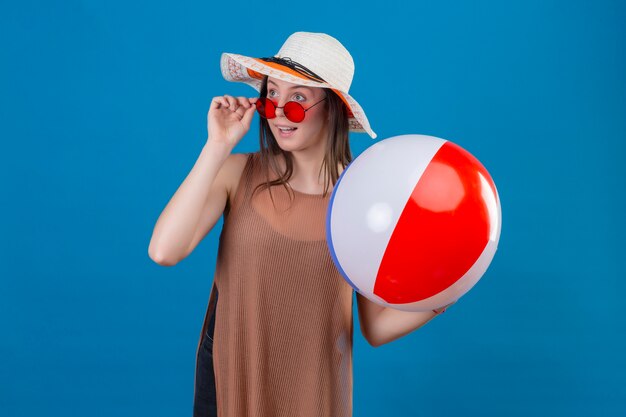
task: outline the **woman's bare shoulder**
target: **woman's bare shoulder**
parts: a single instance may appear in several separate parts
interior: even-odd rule
[[[239,183],[249,157],[249,154],[245,153],[231,153],[229,156],[224,166],[227,176],[227,189],[230,203],[232,204],[232,199],[236,194]]]

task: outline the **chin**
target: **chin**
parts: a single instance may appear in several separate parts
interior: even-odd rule
[[[299,132],[298,132],[291,137],[285,138],[281,137],[279,133],[276,133],[272,132],[277,143],[282,147],[286,147],[290,148],[294,146],[295,144],[300,142],[299,137],[300,137]]]
[[[291,152],[296,151],[300,148],[294,143],[287,143],[283,142],[279,139],[277,142],[280,149],[286,152]]]

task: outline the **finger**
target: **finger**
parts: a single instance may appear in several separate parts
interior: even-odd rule
[[[235,112],[237,114],[241,117],[243,117],[245,113],[248,109],[247,109],[243,106],[239,106]]]
[[[242,118],[242,123],[243,121],[244,125],[249,126],[253,117],[255,113],[256,107],[252,106],[246,110]]]
[[[242,96],[241,97],[237,97],[238,103],[246,109],[250,108],[250,104],[247,98]]]
[[[218,109],[222,107],[228,107],[228,103],[223,97],[219,96],[215,97],[214,97],[211,103],[211,109]]]
[[[228,102],[228,107],[233,111],[235,111],[238,106],[237,103],[236,99],[232,96],[228,95],[224,95],[225,100]]]
[[[211,102],[210,105],[210,109],[208,110],[218,109],[220,106],[220,102],[218,97],[214,97]]]

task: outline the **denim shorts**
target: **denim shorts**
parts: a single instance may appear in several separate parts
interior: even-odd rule
[[[215,322],[215,313],[217,309],[215,308],[212,315],[198,353],[195,376],[195,394],[193,406],[193,417],[217,417],[217,411],[215,381],[213,362],[213,341]],[[217,290],[215,287],[215,302],[217,306]]]

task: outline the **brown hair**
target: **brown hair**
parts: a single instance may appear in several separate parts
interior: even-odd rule
[[[332,90],[324,88],[327,99],[323,103],[328,115],[329,124],[327,144],[320,172],[324,169],[324,179],[325,185],[323,196],[327,195],[330,182],[334,186],[338,179],[339,173],[337,165],[341,162],[343,169],[352,161],[351,151],[349,145],[349,129],[348,112],[345,104]],[[260,117],[260,153],[261,167],[266,176],[266,181],[258,185],[253,192],[260,188],[270,190],[270,197],[274,203],[271,193],[271,186],[283,185],[293,200],[293,191],[288,183],[293,173],[293,158],[291,152],[285,151],[281,149],[269,127],[268,121]],[[283,154],[286,166],[286,171],[280,174],[278,165],[273,155]],[[259,97],[267,97],[267,83],[268,77],[264,76],[260,90]],[[269,167],[279,178],[269,181]]]

